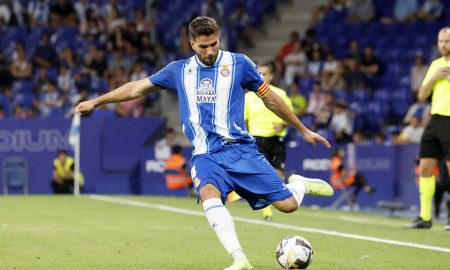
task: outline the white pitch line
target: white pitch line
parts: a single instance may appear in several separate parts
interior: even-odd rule
[[[355,239],[374,242],[422,249],[450,253],[450,248],[439,247],[437,246],[426,245],[410,242],[399,241],[375,237],[339,232],[330,230],[311,228],[279,223],[271,222],[270,223],[265,221],[235,216],[234,220],[247,223],[260,225],[283,229],[288,229],[319,234],[335,236],[344,238]],[[119,198],[97,195],[90,195],[85,197],[96,200],[115,203],[140,207],[150,208],[155,209],[178,213],[196,216],[204,216],[203,212],[196,211],[175,207],[131,200]]]

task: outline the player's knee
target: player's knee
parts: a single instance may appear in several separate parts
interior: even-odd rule
[[[221,196],[220,192],[214,185],[210,184],[207,184],[201,188],[199,192],[200,197],[202,201],[204,201],[211,198],[220,198]]]
[[[423,177],[429,177],[433,176],[434,171],[432,167],[428,166],[421,166],[420,169],[420,176]]]
[[[283,201],[282,202],[274,203],[274,206],[280,211],[286,213],[290,213],[294,212],[298,209],[298,205],[295,199],[291,198]]]

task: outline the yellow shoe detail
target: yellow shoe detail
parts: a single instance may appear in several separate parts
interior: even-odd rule
[[[233,264],[229,267],[224,269],[225,270],[252,270],[253,268],[253,267],[249,262],[247,259],[238,259],[240,260],[235,260]]]
[[[294,174],[289,177],[289,183],[295,182],[297,181],[301,181],[304,183],[306,190],[305,194],[317,196],[326,196],[328,197],[333,195],[334,191],[332,187],[326,182],[322,180],[318,179],[307,178],[299,175]]]

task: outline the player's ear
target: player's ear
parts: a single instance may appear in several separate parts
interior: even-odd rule
[[[195,52],[194,46],[195,42],[193,39],[190,39],[190,44],[192,48],[192,50],[193,48]]]

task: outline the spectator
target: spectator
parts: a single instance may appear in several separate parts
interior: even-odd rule
[[[78,66],[79,65],[79,61],[78,60],[75,56],[73,51],[72,48],[68,47],[65,47],[59,54],[59,65],[61,66],[65,66],[70,69],[72,69]]]
[[[123,52],[120,50],[116,50],[113,57],[108,63],[107,67],[109,72],[113,72],[117,70],[120,66],[124,69],[127,74],[131,72],[133,64],[134,64],[130,58],[126,57],[124,57]]]
[[[348,61],[347,59],[347,69],[344,74],[344,79],[346,84],[346,88],[350,90],[353,90],[359,88],[365,88],[366,85],[365,76],[363,72],[362,73],[359,66],[359,62],[353,59],[349,59]]]
[[[86,23],[81,25],[80,26],[80,31],[88,41],[96,42],[100,41],[104,39],[104,33],[106,32],[106,28],[105,21],[104,23],[102,16],[101,18],[97,9],[89,8],[86,12]]]
[[[73,193],[74,187],[74,167],[75,163],[73,158],[69,156],[66,150],[59,150],[57,157],[53,162],[53,175],[52,179],[51,184],[52,189],[55,194],[69,194]],[[81,191],[84,184],[84,178],[81,173],[79,177],[80,183],[80,189]]]
[[[134,23],[136,27],[137,32],[141,35],[142,34],[150,34],[151,30],[154,25],[154,23],[151,19],[150,17],[145,17],[143,11],[139,9],[135,9],[137,10],[134,10]]]
[[[416,19],[418,8],[418,1],[416,0],[396,0],[393,11],[395,20],[398,22],[406,23],[414,21]]]
[[[137,31],[136,24],[134,23],[128,23],[126,28],[124,32],[123,31],[124,45],[126,49],[127,43],[129,43],[132,47],[132,52],[135,53],[136,49],[141,48],[141,34]]]
[[[35,93],[44,93],[48,91],[48,87],[50,80],[49,73],[47,68],[39,68],[33,80],[35,88]]]
[[[151,42],[149,35],[142,35],[141,38],[141,48],[142,49],[137,52],[137,62],[140,62],[145,63],[153,67],[155,67],[158,60],[159,55],[155,53],[155,47]]]
[[[329,52],[327,55],[326,60],[323,67],[321,75],[322,88],[326,91],[330,91],[338,89],[343,89],[345,86],[345,81],[343,77],[344,71],[345,69],[342,61],[337,61],[333,53]]]
[[[18,104],[14,107],[13,114],[13,118],[16,119],[26,119],[27,117],[27,113],[22,104]]]
[[[366,136],[359,130],[357,130],[353,132],[352,138],[352,142],[354,145],[361,146],[369,145],[371,144],[370,140],[367,140]]]
[[[417,101],[417,102],[411,105],[408,110],[403,120],[403,123],[406,124],[410,123],[412,117],[415,116],[421,119],[421,125],[425,127],[428,123],[430,116],[431,107],[429,103],[424,101]]]
[[[444,9],[444,7],[440,0],[426,0],[423,4],[418,13],[418,18],[427,22],[431,22],[436,20],[441,17]]]
[[[139,98],[127,101],[121,103],[122,107],[122,108],[119,113],[120,113],[120,116],[123,116],[135,118],[144,117],[146,97],[145,95]]]
[[[45,118],[51,116],[62,116],[62,108],[66,101],[66,97],[62,96],[58,91],[56,83],[51,80],[48,84],[48,92],[41,92],[39,96],[39,100],[37,102],[37,106],[40,110],[41,117]]]
[[[333,93],[329,92],[324,94],[324,104],[320,109],[315,115],[314,121],[314,125],[316,129],[328,129],[332,116],[332,109],[334,106],[334,98]]]
[[[50,34],[47,32],[43,32],[41,36],[41,41],[39,46],[37,47],[36,52],[34,55],[34,64],[38,67],[52,68],[57,68],[59,64],[58,56],[53,46],[51,45],[50,40]]]
[[[13,60],[11,65],[11,69],[10,71],[13,78],[14,79],[18,80],[23,79],[27,79],[31,77],[33,68],[32,69],[32,64],[27,61],[26,57],[25,48],[23,43],[21,42],[17,42],[16,45],[16,50],[14,54],[13,55]]]
[[[427,71],[427,67],[425,63],[425,60],[422,54],[417,54],[415,58],[415,64],[411,67],[410,74],[410,84],[413,94],[415,101],[417,98],[418,91],[422,84],[423,80],[425,77]]]
[[[300,42],[294,43],[292,51],[284,58],[285,70],[285,84],[288,86],[294,83],[296,76],[304,76],[306,71],[307,65],[307,60],[305,52],[302,49]]]
[[[50,11],[49,6],[50,0],[33,0],[28,2],[27,10],[28,16],[30,22],[30,26],[35,27],[46,27],[48,26],[49,16]]]
[[[351,117],[346,105],[345,102],[337,102],[334,107],[333,114],[331,118],[330,126],[329,127],[333,132],[336,143],[348,143],[351,138],[353,130],[353,125]]]
[[[18,0],[4,0],[0,5],[0,21],[3,21],[6,25],[11,26],[15,26],[24,25],[24,19],[22,15],[23,13],[23,8],[21,2]]]
[[[176,39],[175,44],[177,47],[178,56],[176,57],[183,58],[188,58],[192,55],[193,51],[192,52],[189,35],[188,25],[184,24],[180,27],[179,35],[180,36]]]
[[[114,6],[111,6],[111,10],[107,16],[105,16],[106,20],[106,29],[109,34],[115,33],[117,31],[116,30],[125,28],[127,22],[125,18],[120,14],[118,7]]]
[[[73,93],[69,96],[69,100],[70,104],[69,108],[65,114],[65,118],[72,118],[74,114],[74,110],[75,106],[79,104],[81,102],[85,101],[89,99],[89,92],[87,88],[81,88],[78,93]]]
[[[362,189],[369,194],[376,190],[372,186],[368,185],[363,174],[356,170],[356,168],[347,166],[344,159],[346,154],[343,148],[338,147],[333,150],[331,159],[330,164],[330,168],[332,172],[330,177],[330,181],[334,189],[345,189],[351,187],[353,188],[352,194],[350,198],[350,202],[352,205],[356,203],[356,199],[359,193]]]
[[[69,95],[75,92],[76,92],[75,83],[72,77],[72,76],[66,66],[62,66],[59,68],[59,72],[57,80],[57,85],[59,89],[61,89],[64,95]]]
[[[277,54],[277,59],[283,61],[284,61],[284,58],[292,52],[294,44],[300,42],[301,42],[299,34],[297,31],[293,31],[290,33],[290,37],[289,41],[284,44],[281,48]]]
[[[362,55],[360,49],[360,45],[358,41],[356,40],[352,40],[350,43],[350,47],[347,56],[348,59],[352,59],[358,62],[360,62],[362,59]]]
[[[386,138],[385,138],[384,134],[380,133],[376,133],[378,134],[375,134],[373,140],[376,145],[386,145],[386,141],[385,143]]]
[[[105,56],[104,52],[96,47],[94,44],[89,47],[89,51],[85,58],[85,63],[86,71],[87,71],[92,75],[90,76],[99,77],[103,77],[108,67]]]
[[[323,20],[328,12],[333,12],[340,13],[344,12],[345,8],[345,4],[346,0],[328,0],[326,4],[320,6],[315,10],[314,11],[312,15],[311,24],[313,26]]]
[[[53,29],[55,29],[59,26],[66,26],[75,27],[76,23],[76,12],[74,7],[69,0],[57,0],[56,3],[51,6],[50,11],[50,24]]]
[[[399,144],[419,144],[421,140],[422,135],[424,131],[424,127],[422,125],[421,127],[421,122],[419,118],[416,116],[412,116],[409,123],[402,131],[396,143]]]
[[[206,16],[211,17],[216,20],[219,26],[224,26],[225,21],[223,4],[215,0],[208,0],[202,4],[201,7],[201,16]]]
[[[118,117],[117,110],[117,104],[116,106],[109,104],[105,105],[103,105],[99,107],[99,109],[93,112],[92,111],[91,117],[94,119],[114,119]]]
[[[148,77],[148,73],[144,70],[143,65],[141,63],[137,63],[134,67],[133,71],[131,75],[130,80],[133,81],[143,79],[147,77]]]
[[[187,165],[187,160],[182,154],[182,150],[181,146],[175,145],[172,150],[172,153],[165,163],[165,172],[164,174],[166,182],[166,187],[169,189],[180,189],[187,188],[187,194],[191,196],[195,196],[195,192],[193,188],[193,184],[190,175],[190,171]]]
[[[77,18],[80,25],[80,28],[84,28],[83,26],[87,24],[87,18],[88,10],[95,10],[99,17],[100,15],[99,13],[98,15],[99,9],[99,8],[96,3],[91,2],[87,0],[79,0],[74,4],[74,8],[76,12]]]
[[[310,95],[309,96],[308,102],[308,106],[306,110],[307,113],[312,114],[315,116],[320,112],[323,106],[325,106],[326,102],[326,96],[322,91],[321,85],[320,82],[316,81],[313,84],[312,91]]]
[[[307,102],[305,98],[300,92],[300,90],[297,84],[291,84],[288,88],[289,97],[293,106],[293,110],[294,114],[298,117],[302,116],[305,112],[307,107]]]
[[[0,51],[0,93],[2,93],[6,88],[10,88],[12,84],[12,78],[11,74],[10,65],[9,61],[5,58],[3,53],[4,52]]]
[[[309,76],[315,79],[319,80],[320,78],[320,76],[324,66],[324,62],[323,61],[319,50],[314,50],[312,54],[312,59],[308,62],[307,67],[307,71]]]
[[[230,16],[229,20],[228,22],[230,26],[235,28],[237,31],[240,38],[241,38],[243,42],[246,47],[250,48],[254,47],[253,38],[253,29],[250,22],[250,18],[249,16],[245,11],[244,7],[242,3],[240,3],[236,5],[235,9]]]
[[[348,21],[351,23],[368,23],[372,21],[374,19],[375,15],[375,10],[371,0],[349,0],[347,1],[348,7]]]
[[[380,73],[381,67],[381,63],[379,59],[374,55],[374,51],[372,46],[368,45],[366,47],[365,45],[363,56],[360,64],[360,68],[365,78],[365,83],[372,88],[374,87],[376,78]]]
[[[158,160],[166,160],[170,158],[172,149],[175,145],[179,145],[176,139],[176,133],[174,129],[170,127],[166,129],[166,134],[164,138],[159,140],[155,143],[155,150],[154,148],[155,154],[155,158]]]

